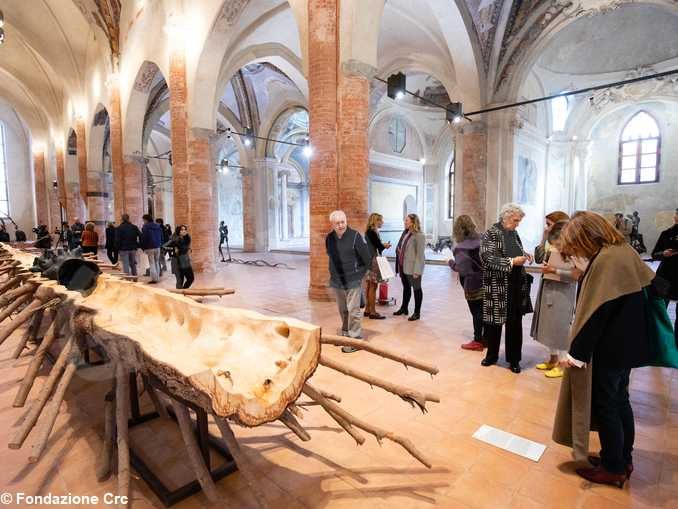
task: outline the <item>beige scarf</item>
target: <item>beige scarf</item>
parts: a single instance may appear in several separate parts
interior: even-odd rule
[[[576,307],[574,321],[570,330],[570,343],[575,338],[582,328],[595,312],[605,303],[620,297],[640,291],[654,280],[655,274],[640,258],[636,251],[629,244],[625,243],[621,245],[604,247],[594,259],[589,268],[582,282]]]

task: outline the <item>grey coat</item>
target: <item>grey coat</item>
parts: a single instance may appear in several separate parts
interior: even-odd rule
[[[409,275],[415,274],[422,275],[425,267],[425,235],[421,232],[412,233],[412,235],[403,254],[402,265],[404,274]],[[400,261],[398,253],[396,255],[396,269],[400,266]],[[401,235],[401,241],[402,241],[406,232]]]
[[[531,331],[531,336],[540,343],[549,348],[565,351],[569,350],[569,328],[573,317],[576,295],[576,282],[561,275],[562,281],[543,279],[537,296]]]

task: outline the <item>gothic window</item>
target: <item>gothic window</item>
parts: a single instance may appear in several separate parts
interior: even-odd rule
[[[0,217],[9,217],[9,202],[8,197],[7,174],[6,149],[6,145],[5,128],[4,124],[0,121]]]
[[[454,189],[455,167],[455,161],[454,152],[453,152],[448,170],[448,194],[447,198],[448,204],[448,218],[453,220],[454,214]]]
[[[398,153],[402,153],[406,145],[406,125],[402,118],[394,116],[389,127],[389,135],[392,151]]]
[[[644,111],[640,111],[630,119],[622,131],[619,149],[619,184],[634,184],[659,182],[659,169],[661,141],[658,125],[654,118]]]

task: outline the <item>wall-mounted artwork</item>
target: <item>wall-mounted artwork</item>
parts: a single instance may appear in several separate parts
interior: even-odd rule
[[[534,204],[536,201],[537,177],[538,177],[536,163],[530,158],[519,154],[516,175],[516,195],[518,203],[527,204]]]

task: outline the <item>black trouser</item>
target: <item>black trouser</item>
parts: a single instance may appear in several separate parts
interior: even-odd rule
[[[483,333],[483,302],[482,298],[477,300],[468,300],[467,303],[473,319],[474,340],[480,342],[484,342]]]
[[[107,255],[112,264],[114,265],[117,263],[118,259],[118,251],[112,248],[107,248]]]
[[[98,251],[98,247],[96,246],[83,246],[82,249],[83,254],[86,253],[91,253],[96,255]]]
[[[511,365],[517,365],[521,361],[522,343],[523,338],[521,301],[522,297],[521,285],[522,281],[521,267],[514,267],[509,276],[509,282],[507,290],[507,317],[505,325],[505,357],[507,362]],[[501,339],[502,325],[498,325],[485,323],[484,328],[485,339],[487,343],[486,361],[495,362],[498,360]]]
[[[608,471],[617,474],[625,473],[626,465],[632,463],[632,454],[635,432],[633,412],[629,399],[628,388],[629,383],[630,369],[599,367],[594,360],[593,365],[593,382],[592,393],[594,414],[597,422],[601,448],[600,456],[603,467]]]
[[[400,275],[403,288],[403,296],[401,309],[407,311],[412,294],[414,293],[415,307],[414,314],[420,314],[422,301],[423,301],[423,292],[421,286],[422,275],[416,278],[412,275],[407,275],[401,272]]]
[[[185,268],[181,268],[177,267],[175,275],[176,279],[176,289],[186,289],[190,287],[194,281],[194,275],[192,267]]]

